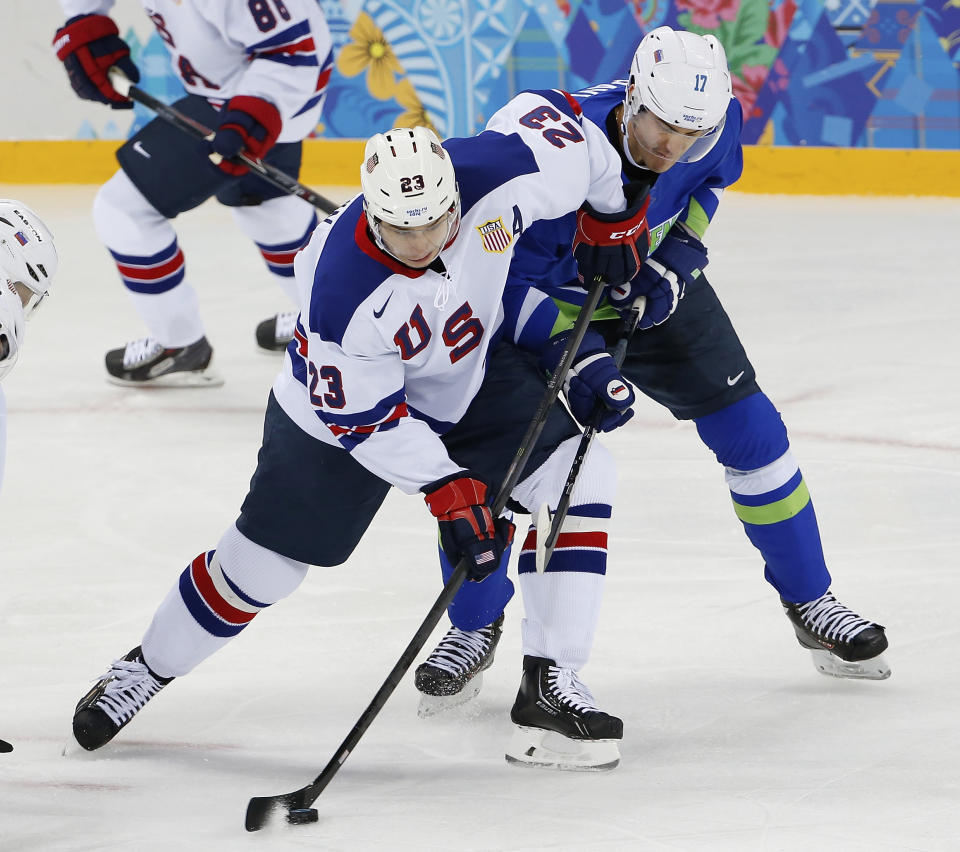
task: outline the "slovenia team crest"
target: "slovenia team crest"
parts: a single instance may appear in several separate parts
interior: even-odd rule
[[[495,253],[503,253],[511,244],[512,240],[512,236],[505,228],[501,218],[489,221],[480,226],[476,227],[481,236],[482,244],[485,251]]]

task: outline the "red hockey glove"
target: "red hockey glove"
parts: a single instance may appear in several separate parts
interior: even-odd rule
[[[133,82],[140,81],[139,71],[130,58],[130,49],[126,42],[120,38],[117,26],[109,17],[97,14],[78,15],[68,20],[56,33],[53,46],[57,56],[64,64],[72,87],[79,97],[108,104],[114,109],[131,109],[134,103],[118,93],[110,83],[106,72],[115,65]]]
[[[648,251],[648,231],[646,215],[649,204],[649,187],[633,191],[629,185],[625,190],[628,197],[628,209],[615,213],[599,213],[586,201],[577,214],[577,228],[573,243],[572,251],[578,265],[578,278],[587,286],[599,276],[609,284],[618,285],[630,280],[636,275]]]
[[[465,470],[424,486],[425,501],[433,515],[438,519],[441,547],[454,566],[463,558],[469,559],[468,578],[479,583],[498,568],[502,555],[512,542],[515,526],[504,517],[493,519],[490,507],[486,504],[487,492],[486,484]]]
[[[282,120],[279,112],[271,102],[256,97],[239,95],[233,97],[225,106],[220,124],[210,145],[211,157],[221,170],[232,176],[239,176],[248,172],[248,166],[230,160],[242,152],[253,158],[261,159],[274,144],[279,136],[282,128]],[[212,155],[224,158],[219,160]]]

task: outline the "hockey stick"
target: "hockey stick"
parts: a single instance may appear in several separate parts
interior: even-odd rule
[[[551,522],[550,517],[549,506],[543,505],[537,517],[538,541],[535,556],[536,571],[540,573],[544,572],[554,550],[560,530],[568,512],[574,488],[589,449],[598,430],[599,411],[593,422],[585,428],[579,444],[559,501]],[[646,303],[645,297],[640,296],[625,317],[622,326],[623,330],[614,350],[613,359],[618,369],[622,366],[631,337],[635,332]],[[549,525],[549,533],[541,543],[539,531]]]
[[[152,110],[161,118],[181,130],[199,140],[210,141],[213,137],[213,131],[158,99],[136,86],[118,68],[111,68],[108,73],[110,83],[118,93]],[[294,195],[306,201],[326,214],[332,213],[338,205],[312,190],[289,175],[274,166],[242,153],[235,158],[231,158],[233,162],[241,162],[262,179],[290,195]],[[215,161],[219,154],[211,154],[211,159]]]
[[[248,831],[256,831],[264,827],[274,812],[282,808],[288,809],[287,821],[293,823],[315,822],[318,818],[316,810],[310,808],[336,774],[380,711],[413,662],[466,578],[468,566],[467,560],[461,560],[410,642],[364,712],[323,770],[311,783],[295,791],[281,795],[251,798],[246,811],[245,826]],[[525,434],[490,510],[495,518],[502,513],[537,441],[545,425],[548,413],[558,396],[566,375],[583,338],[603,290],[603,281],[599,277],[591,284],[586,301],[569,337],[558,367],[550,378],[537,410]]]

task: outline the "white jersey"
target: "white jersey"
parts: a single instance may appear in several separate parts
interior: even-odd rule
[[[284,123],[278,142],[296,142],[306,137],[317,125],[333,64],[332,41],[326,20],[316,0],[140,0],[170,54],[172,67],[189,93],[202,96],[218,107],[236,95],[256,96],[272,103],[280,113]],[[116,0],[59,0],[67,18],[88,13],[108,14]]]
[[[6,447],[6,430],[7,432],[6,421],[7,417],[5,396],[1,384],[0,387],[0,490],[2,486],[4,471]]]
[[[480,136],[443,143],[454,164],[461,195],[462,218],[457,238],[427,270],[416,270],[403,266],[377,247],[368,233],[360,195],[320,223],[309,245],[296,257],[295,272],[301,296],[301,317],[273,391],[284,410],[303,430],[319,440],[342,446],[374,474],[409,493],[462,468],[450,459],[439,437],[461,419],[483,380],[489,347],[501,337],[512,338],[501,304],[516,239],[535,221],[564,215],[588,200],[599,211],[612,212],[625,208],[619,163],[601,128],[582,120],[578,104],[560,91],[521,93],[493,116]]]

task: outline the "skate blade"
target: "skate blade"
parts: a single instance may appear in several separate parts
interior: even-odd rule
[[[419,718],[427,718],[444,714],[471,701],[479,693],[482,686],[482,672],[479,672],[460,692],[446,696],[437,696],[422,694],[420,700],[417,713]]]
[[[851,662],[845,661],[825,650],[811,650],[811,655],[815,668],[821,673],[828,676],[851,679],[885,680],[890,677],[892,672],[882,655],[863,661]]]
[[[130,381],[108,374],[107,379],[112,384],[124,387],[149,388],[202,388],[218,387],[224,385],[224,377],[208,369],[200,372],[194,371],[181,371],[163,375],[147,380]]]
[[[555,732],[537,728],[516,726],[504,758],[509,764],[567,771],[608,771],[619,765],[620,755],[616,740],[595,740],[585,741],[572,739]]]

